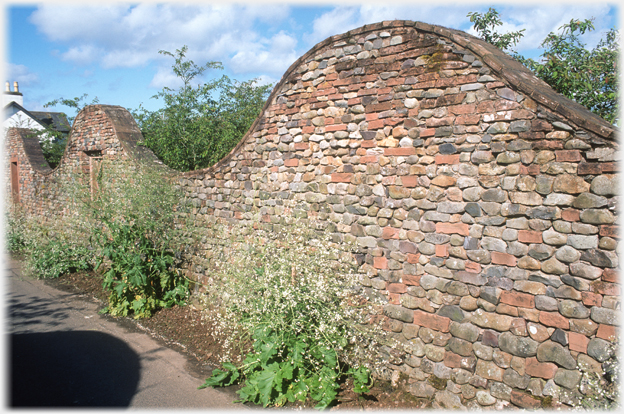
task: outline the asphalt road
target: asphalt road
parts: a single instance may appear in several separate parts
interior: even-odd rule
[[[36,279],[23,276],[18,262],[5,256],[4,264],[5,322],[5,349],[7,356],[5,375],[5,403],[7,407],[56,408],[70,407],[129,408],[248,410],[245,406],[233,403],[237,396],[232,390],[198,389],[206,377],[205,372],[196,372],[190,368],[186,357],[153,338],[149,334],[120,323],[112,318],[97,314],[98,304],[78,295],[57,290]]]

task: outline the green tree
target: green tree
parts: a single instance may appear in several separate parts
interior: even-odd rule
[[[208,69],[222,69],[220,62],[209,62],[201,66],[186,58],[187,45],[173,53],[162,51],[158,53],[175,58],[173,71],[184,84],[178,91],[165,87],[152,98],[164,100],[164,107],[155,111],[149,111],[141,106],[133,114],[142,131],[144,138],[143,144],[152,150],[169,167],[183,171],[205,168],[215,163],[225,156],[240,140],[259,114],[268,96],[271,85],[259,85],[257,80],[239,82],[224,76],[196,86],[191,85],[192,80],[201,75]]]
[[[559,28],[559,33],[550,33],[540,46],[545,49],[540,61],[525,59],[519,59],[540,78],[553,87],[556,91],[586,107],[613,124],[618,124],[618,76],[617,67],[619,56],[619,33],[613,29],[609,30],[594,49],[588,50],[578,37],[594,29],[593,20],[587,19],[583,21],[573,19]]]
[[[514,32],[510,32],[503,34],[498,33],[496,27],[500,26],[503,24],[499,14],[494,8],[489,8],[488,12],[484,13],[472,12],[468,13],[467,17],[469,17],[474,29],[479,33],[482,39],[504,51],[514,54],[517,54],[513,48],[524,35],[525,29]]]
[[[588,50],[580,37],[595,29],[592,19],[579,20],[573,19],[559,28],[557,33],[550,32],[540,45],[544,50],[539,60],[524,57],[514,52],[512,56],[522,63],[559,93],[579,103],[616,126],[619,122],[618,90],[619,86],[618,70],[619,48],[619,32],[614,29],[609,30],[594,49]],[[469,13],[470,20],[482,39],[504,50],[509,51],[509,47],[516,44],[522,36],[524,30],[501,35],[497,33],[496,27],[502,25],[498,12],[491,8],[487,14]]]

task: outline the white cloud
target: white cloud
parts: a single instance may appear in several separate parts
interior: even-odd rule
[[[480,4],[450,3],[424,4],[420,2],[416,4],[401,3],[392,5],[366,4],[360,6],[338,7],[323,14],[312,23],[313,31],[304,36],[310,47],[330,36],[347,32],[349,30],[368,24],[394,19],[418,21],[463,30],[474,35],[478,34],[473,30],[467,14],[474,11],[485,13],[489,7]],[[559,27],[573,19],[595,18],[596,31],[587,34],[582,38],[589,48],[595,46],[606,30],[615,25],[608,16],[610,6],[602,3],[590,4],[573,4],[559,3],[520,5],[503,4],[493,6],[499,13],[504,24],[496,29],[501,33],[525,29],[524,36],[517,46],[519,52],[537,49],[550,31],[557,32]]]
[[[488,5],[444,2],[428,3],[417,1],[390,3],[357,3],[348,1],[341,7],[303,10],[311,13],[310,18],[294,12],[293,5],[268,3],[244,4],[191,3],[184,5],[173,3],[142,3],[133,6],[119,3],[91,6],[43,4],[30,17],[39,32],[55,43],[56,58],[95,70],[97,65],[105,69],[155,67],[156,73],[151,80],[150,88],[160,89],[165,86],[174,88],[180,85],[172,70],[173,58],[158,54],[159,49],[173,52],[184,45],[188,46],[187,58],[199,64],[209,61],[221,61],[227,70],[243,78],[260,76],[265,83],[275,83],[292,63],[316,44],[330,36],[343,33],[366,24],[395,19],[419,21],[466,30],[471,27],[467,13],[473,11],[487,12]],[[597,32],[588,37],[587,44],[595,43],[600,36],[598,32],[615,24],[607,18],[610,8],[603,4],[560,4],[556,3],[519,5],[503,4],[495,5],[504,22],[502,32],[526,29],[524,37],[518,47],[519,52],[537,48],[546,35],[571,19],[595,17]],[[37,75],[23,69],[21,82],[38,82]],[[207,71],[205,78],[220,76],[221,71]],[[66,71],[77,73],[76,67]],[[317,18],[311,17],[328,10]]]
[[[297,42],[296,38],[282,31],[281,31],[269,39],[262,39],[259,43],[263,46],[258,48],[258,44],[250,44],[240,47],[238,52],[231,59],[231,68],[234,73],[252,73],[261,68],[264,73],[274,76],[279,76],[299,57],[295,49]]]
[[[42,5],[31,15],[31,21],[48,39],[67,45],[67,50],[61,53],[62,58],[80,64],[97,63],[105,68],[125,68],[142,66],[154,61],[169,65],[172,63],[158,54],[159,50],[175,51],[185,45],[189,47],[188,58],[197,62],[211,60],[221,61],[226,64],[230,57],[253,50],[261,55],[273,41],[255,28],[261,24],[276,24],[289,16],[289,6],[268,4],[256,5],[207,5],[203,4],[189,5],[141,3],[135,6],[117,4],[106,6]]]
[[[103,50],[92,45],[81,45],[73,47],[61,54],[61,58],[66,61],[70,61],[77,64],[81,65],[85,65],[89,64],[98,59],[103,52]]]
[[[11,89],[13,86],[12,81],[17,81],[20,86],[34,86],[39,84],[39,78],[38,74],[31,72],[29,68],[24,65],[18,64],[7,64],[7,74],[6,72],[7,79],[11,79]]]
[[[313,21],[313,32],[306,35],[306,39],[311,46],[333,35],[340,34],[367,24],[371,24],[393,19],[419,21],[454,28],[459,28],[461,24],[468,21],[467,13],[474,10],[476,6],[463,5],[451,6],[446,4],[431,6],[422,3],[398,4],[389,6],[371,3],[358,6],[338,7],[322,15]]]
[[[313,32],[304,36],[309,44],[312,46],[331,36],[349,31],[354,28],[358,27],[358,11],[356,7],[338,7],[333,10],[329,11],[313,21]]]
[[[258,84],[259,86],[273,84],[273,85],[277,84],[278,81],[279,83],[280,78],[275,78],[264,75],[262,75],[257,78]]]
[[[585,43],[587,48],[594,48],[606,31],[615,25],[609,15],[610,9],[608,5],[598,3],[594,5],[590,4],[565,4],[553,3],[548,5],[516,6],[502,6],[497,9],[504,24],[497,29],[501,33],[525,29],[523,36],[516,46],[516,50],[523,55],[536,58],[542,53],[540,46],[543,41],[550,32],[560,33],[559,28],[573,19],[586,19],[595,18],[594,23],[596,30],[587,33],[580,38],[581,42]],[[468,33],[478,35],[471,27]]]
[[[61,41],[80,39],[84,41],[90,41],[97,39],[111,38],[119,24],[127,7],[123,5],[91,6],[81,6],[43,3],[31,16],[31,22],[37,26],[40,31],[52,40]],[[118,23],[111,25],[114,21]]]
[[[101,57],[101,64],[103,68],[131,68],[145,65],[149,61],[153,54],[146,51],[126,50],[117,50],[106,53],[103,53]]]
[[[150,88],[161,89],[167,87],[174,89],[182,86],[182,82],[169,68],[165,67],[160,67],[157,71],[149,85]]]

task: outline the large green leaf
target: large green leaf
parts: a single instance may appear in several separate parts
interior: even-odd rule
[[[213,370],[211,377],[205,380],[206,382],[197,389],[202,389],[208,387],[222,387],[229,386],[235,383],[240,377],[239,371],[235,365],[230,362],[225,362],[222,364],[223,370],[217,369]]]

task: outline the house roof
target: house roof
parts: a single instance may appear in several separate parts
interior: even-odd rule
[[[65,114],[61,112],[29,111],[15,101],[13,101],[4,106],[5,114],[8,107],[13,106],[25,113],[25,114],[45,128],[50,128],[63,133],[68,133],[71,128]]]
[[[29,112],[36,117],[39,121],[45,125],[50,127],[60,132],[67,133],[70,131],[71,127],[68,122],[67,117],[64,113],[60,112],[52,112],[34,111]]]

